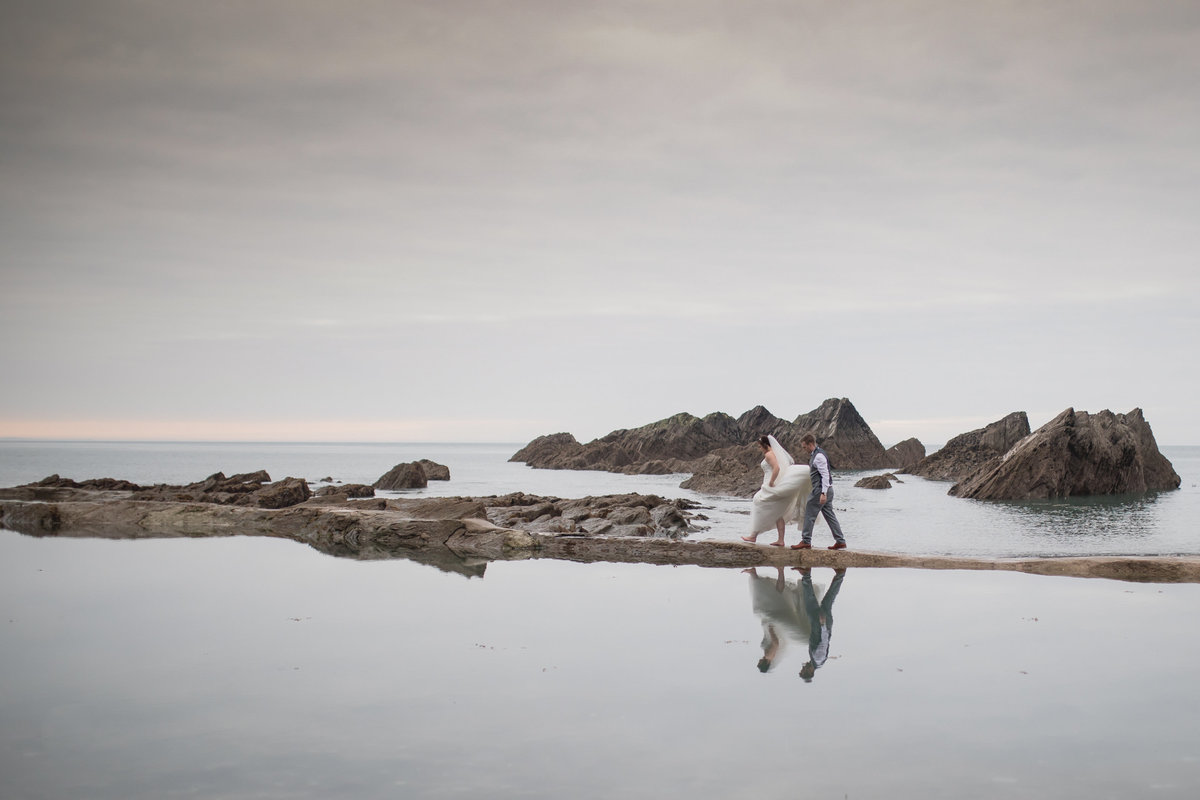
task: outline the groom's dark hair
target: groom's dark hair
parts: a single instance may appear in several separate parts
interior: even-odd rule
[[[801,439],[801,444],[816,444],[815,436],[811,433],[805,433]]]

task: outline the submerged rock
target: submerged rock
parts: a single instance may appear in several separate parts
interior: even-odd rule
[[[1021,440],[1000,458],[985,465],[950,489],[950,494],[960,497],[996,500],[1018,500],[1113,494],[1177,489],[1181,481],[1171,464],[1159,451],[1151,429],[1139,408],[1122,415],[1106,410],[1093,414],[1068,408],[1031,435]]]
[[[933,480],[959,481],[1005,453],[1015,444],[1031,432],[1026,412],[1014,412],[984,427],[961,434],[951,439],[942,448],[903,471]]]

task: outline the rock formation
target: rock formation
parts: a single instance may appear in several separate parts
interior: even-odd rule
[[[909,468],[917,464],[926,457],[926,451],[924,445],[915,438],[910,438],[896,444],[886,450],[885,455],[889,467],[902,470]]]
[[[1031,432],[1026,412],[1014,412],[984,427],[954,437],[939,450],[923,459],[914,466],[907,468],[903,472],[935,480],[960,481],[989,462],[1000,457],[1019,441]]]
[[[834,469],[876,469],[890,466],[881,443],[849,400],[831,398],[824,401],[817,409],[797,417],[792,424],[792,429],[786,437],[775,436],[799,460],[803,453],[800,447],[800,437],[806,432],[812,432],[820,445],[827,453]]]
[[[865,477],[861,479],[854,484],[856,488],[879,489],[890,489],[893,481],[899,483],[903,482],[897,476],[892,473],[886,473],[884,474]]]
[[[340,496],[350,499],[370,498],[375,496],[375,491],[373,487],[363,484],[338,484],[340,485],[322,487],[315,492],[313,496],[318,498],[327,497]]]
[[[1021,440],[1000,458],[983,466],[951,488],[950,494],[960,497],[995,500],[1019,500],[1130,493],[1179,488],[1181,480],[1170,463],[1159,451],[1152,432],[1140,408],[1121,415],[1106,410],[1093,414],[1068,408],[1031,435]]]
[[[450,481],[450,472],[448,467],[428,459],[421,459],[415,463],[420,464],[426,475],[427,480]]]
[[[391,491],[426,487],[428,483],[427,475],[422,465],[418,462],[398,464],[382,476],[373,484],[373,488]]]
[[[535,468],[556,469],[591,469],[632,474],[693,473],[681,486],[706,493],[749,496],[761,485],[761,476],[756,467],[762,456],[755,442],[762,434],[771,433],[800,461],[804,455],[799,442],[804,433],[812,431],[821,445],[826,450],[836,469],[865,469],[891,466],[880,443],[848,398],[826,400],[820,407],[789,422],[774,416],[761,405],[735,418],[718,411],[701,418],[682,413],[639,428],[618,430],[586,444],[580,444],[570,433],[558,433],[536,438],[509,459]]]
[[[213,503],[217,504],[247,506],[272,509],[282,508],[307,500],[312,494],[305,479],[291,477],[272,483],[269,475],[264,469],[253,473],[236,474],[229,477],[220,472],[211,475],[202,481],[182,486],[161,484],[150,487],[140,487],[130,495],[133,500]],[[95,481],[84,481],[84,487]]]

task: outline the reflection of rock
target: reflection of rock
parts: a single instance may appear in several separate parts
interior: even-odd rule
[[[954,437],[941,448],[904,472],[935,480],[961,480],[993,459],[1002,455],[1030,432],[1027,415],[1023,412],[1014,412],[984,427]]]
[[[382,476],[373,484],[373,488],[384,490],[402,490],[416,488],[423,488],[427,486],[428,479],[423,467],[419,462],[398,464]]]
[[[925,458],[926,452],[924,445],[915,438],[910,438],[894,445],[885,451],[885,456],[889,467],[903,470],[915,465]]]
[[[1122,415],[1106,410],[1093,414],[1069,408],[1032,434],[1020,441],[999,459],[983,466],[949,490],[955,496],[979,499],[1016,500],[1127,493],[1178,488],[1181,481],[1169,462],[1159,451],[1152,432],[1139,408]]]
[[[756,467],[762,455],[755,443],[761,435],[772,433],[797,459],[804,455],[799,442],[804,433],[813,432],[837,469],[863,469],[890,466],[881,444],[848,399],[827,399],[820,407],[789,422],[776,417],[760,405],[736,419],[719,411],[699,418],[685,412],[632,430],[618,430],[584,445],[567,432],[538,437],[509,459],[537,468],[558,469],[591,469],[634,474],[694,473],[682,486],[698,491],[739,496],[750,496],[762,483]]]

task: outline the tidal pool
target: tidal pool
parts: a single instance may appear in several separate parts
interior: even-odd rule
[[[1194,797],[1200,788],[1200,646],[1189,625],[1200,606],[1200,586],[1140,584],[1007,573],[850,569],[839,581],[820,667],[807,680],[800,674],[813,659],[802,573],[533,561],[480,563],[473,578],[404,560],[364,562],[335,559],[290,541],[258,538],[123,540],[36,538],[0,529],[0,796],[7,798],[442,798],[774,797],[1003,798]],[[834,570],[812,570],[812,600],[828,599]]]

